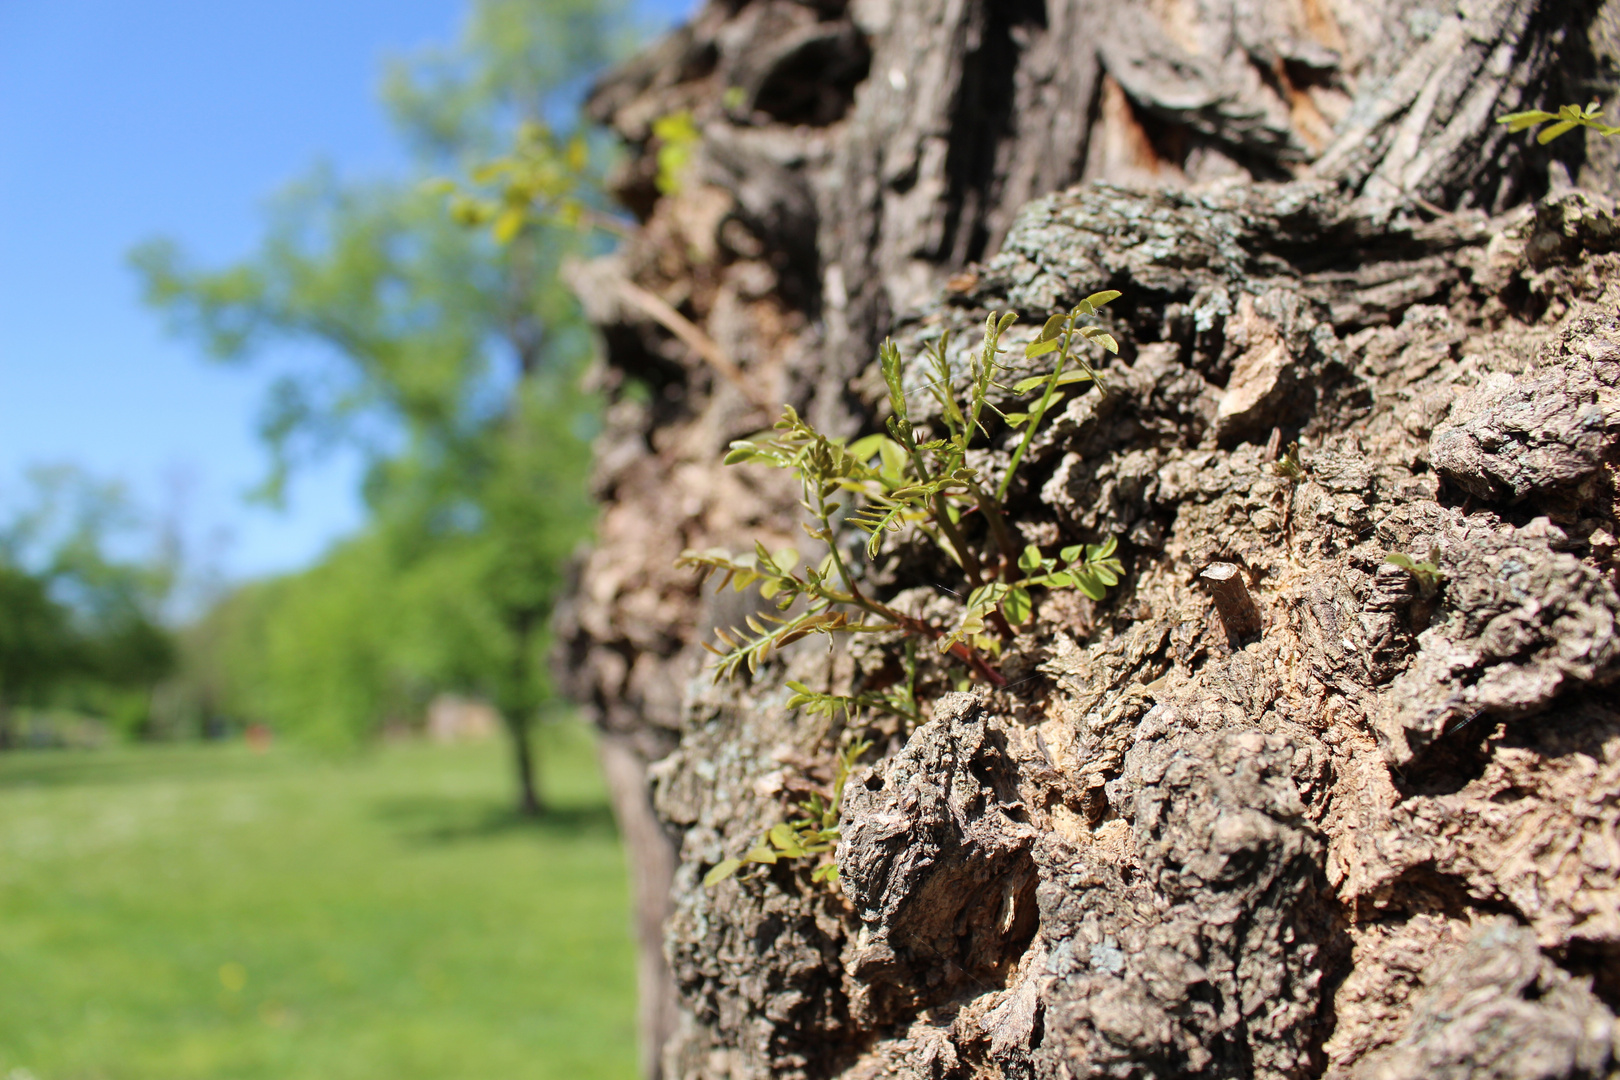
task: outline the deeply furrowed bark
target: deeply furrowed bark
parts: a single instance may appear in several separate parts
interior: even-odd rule
[[[1126,2],[1087,0],[721,1],[598,86],[589,107],[632,147],[617,188],[644,224],[619,255],[577,268],[575,286],[604,336],[600,382],[612,402],[598,454],[599,538],[560,622],[560,673],[596,714],[638,884],[649,1073],[683,1077],[1615,1076],[1620,998],[1620,651],[1615,486],[1620,454],[1620,222],[1606,198],[1620,157],[1570,136],[1546,150],[1491,123],[1495,115],[1585,99],[1602,86],[1620,21],[1605,6],[1518,0],[1423,6],[1377,0]],[[703,889],[698,879],[826,777],[836,731],[785,709],[788,678],[838,690],[883,679],[893,647],[793,645],[746,684],[711,686],[697,644],[750,609],[741,593],[705,594],[672,562],[682,549],[794,543],[799,513],[788,476],[719,464],[727,442],[769,425],[757,401],[787,401],[832,433],[877,430],[882,394],[870,358],[886,334],[910,357],[949,328],[966,351],[989,309],[1019,311],[1013,355],[1046,315],[1104,287],[1125,292],[1108,317],[1123,346],[1107,395],[1071,396],[1033,443],[1008,495],[1014,524],[1043,549],[1118,535],[1131,573],[1103,604],[1050,593],[1001,659],[1007,690],[951,694],[955,671],[924,665],[925,725],[886,731],[849,789],[837,891],[789,863]],[[950,567],[902,538],[866,580],[902,610],[949,612]],[[651,122],[689,108],[704,136],[678,191],[658,193]],[[1431,592],[1383,555],[1433,552],[1444,583]],[[1012,444],[1000,434],[976,465],[998,482]],[[1299,439],[1302,476],[1274,469],[1275,448]],[[648,314],[646,290],[709,338]]]

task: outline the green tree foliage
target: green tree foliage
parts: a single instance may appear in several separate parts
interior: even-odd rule
[[[12,740],[10,717],[18,707],[71,709],[108,719],[125,731],[138,731],[149,721],[152,689],[173,670],[176,647],[162,620],[162,608],[174,581],[173,560],[141,541],[143,525],[117,486],[99,483],[70,466],[34,469],[0,529],[0,747]]]
[[[50,596],[49,585],[43,576],[30,573],[14,565],[0,564],[0,711],[19,705],[40,703],[63,679],[70,667],[74,644],[68,610]],[[4,721],[0,718],[0,733],[4,732]]]
[[[565,558],[586,534],[590,511],[584,484],[593,406],[575,387],[591,345],[587,326],[556,274],[564,259],[590,251],[602,238],[562,222],[526,221],[498,241],[451,218],[428,177],[464,174],[514,140],[515,131],[558,126],[559,97],[615,53],[623,24],[616,0],[481,0],[459,46],[391,66],[384,98],[414,161],[409,175],[387,183],[351,184],[320,168],[278,200],[259,252],[233,267],[196,271],[170,242],[151,242],[132,255],[151,302],[218,360],[247,361],[267,341],[291,339],[319,345],[323,359],[276,381],[261,422],[273,464],[263,494],[278,499],[289,473],[308,458],[340,445],[360,448],[368,463],[364,492],[371,515],[367,530],[303,574],[245,589],[210,615],[228,640],[214,647],[228,678],[208,691],[223,707],[329,740],[358,738],[420,707],[425,695],[442,689],[479,693],[498,706],[513,740],[523,810],[537,811],[530,729],[546,698],[545,629]],[[588,155],[580,153],[570,198],[601,200]]]

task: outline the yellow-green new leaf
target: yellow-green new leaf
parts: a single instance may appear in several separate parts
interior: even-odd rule
[[[1021,625],[1029,620],[1032,614],[1032,603],[1030,595],[1026,589],[1016,586],[1011,588],[1003,600],[1001,609],[1008,622],[1014,625]]]
[[[1520,131],[1535,125],[1555,118],[1554,115],[1538,110],[1531,110],[1523,112],[1505,115],[1496,120],[1500,124],[1507,125],[1512,132]]]
[[[1102,601],[1106,594],[1106,586],[1102,583],[1094,572],[1090,570],[1071,571],[1076,588],[1093,601]]]
[[[1555,124],[1538,134],[1537,143],[1544,145],[1556,138],[1578,126],[1578,121],[1566,120]]]
[[[865,436],[850,444],[847,449],[850,455],[863,463],[868,461],[879,451],[886,436],[879,433]]]
[[[1546,122],[1557,119],[1557,115],[1539,110],[1530,110],[1499,117],[1497,122],[1508,127],[1509,132],[1519,132]]]
[[[503,245],[510,243],[522,229],[526,222],[526,213],[522,210],[514,208],[509,208],[502,211],[496,218],[492,227],[492,233],[496,241]]]
[[[734,858],[726,858],[716,865],[704,876],[702,884],[706,887],[712,887],[736,873],[743,865],[742,860]]]

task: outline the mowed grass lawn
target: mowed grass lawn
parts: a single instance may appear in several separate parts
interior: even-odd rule
[[[634,984],[625,871],[587,732],[557,726],[544,739],[550,817],[535,825],[513,820],[503,747],[399,745],[337,762],[280,746],[261,754],[235,744],[0,754],[0,1080],[297,1080],[495,1080],[629,1078],[635,1075]]]

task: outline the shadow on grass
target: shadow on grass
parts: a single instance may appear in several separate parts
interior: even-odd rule
[[[25,749],[0,752],[0,790],[34,787],[105,786],[159,782],[255,776],[280,767],[281,759],[271,756],[250,755],[236,747],[211,744],[167,745],[156,747],[121,747],[101,749]]]
[[[525,834],[564,839],[595,839],[616,837],[616,827],[609,807],[604,803],[548,805],[539,816],[523,816],[511,805],[482,797],[424,796],[385,798],[374,803],[376,817],[398,833],[404,842],[415,845],[436,845],[485,840]]]

